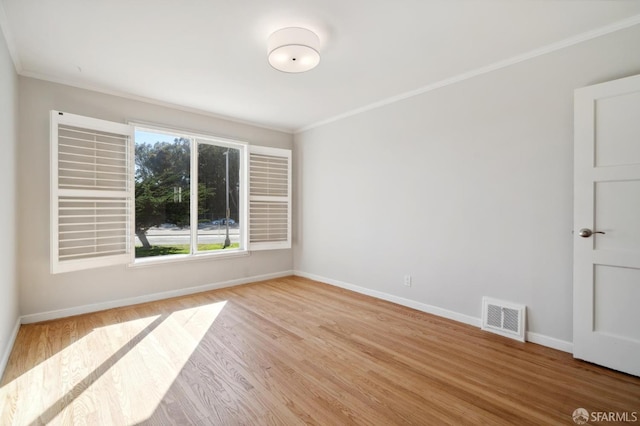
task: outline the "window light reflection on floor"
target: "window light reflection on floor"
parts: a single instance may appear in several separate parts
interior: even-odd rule
[[[152,415],[204,336],[223,309],[227,301],[221,301],[191,308],[100,327],[45,360],[5,386],[0,391],[0,411],[17,409],[13,416],[14,424],[56,423],[103,424],[138,424]],[[24,394],[24,389],[43,389],[42,394],[29,394],[27,403],[22,402],[15,407],[4,395],[9,394]],[[119,418],[114,418],[111,410],[100,410],[100,404],[119,404]],[[20,407],[28,407],[29,414],[20,412]],[[105,394],[109,396],[110,401],[104,401]],[[35,418],[32,413],[40,413]]]

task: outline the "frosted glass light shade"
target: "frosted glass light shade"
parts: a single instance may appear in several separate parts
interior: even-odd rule
[[[320,61],[319,48],[320,42],[318,36],[311,31],[303,28],[296,27],[282,28],[271,35],[268,40],[268,59],[271,66],[280,71],[290,73],[298,73],[307,71],[317,66]]]

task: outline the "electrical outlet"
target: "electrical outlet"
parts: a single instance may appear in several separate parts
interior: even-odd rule
[[[411,275],[405,275],[404,278],[404,285],[408,287],[411,287],[412,285],[412,279]]]

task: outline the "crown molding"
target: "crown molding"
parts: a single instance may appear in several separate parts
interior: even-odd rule
[[[640,14],[638,14],[602,27],[579,34],[562,40],[498,62],[427,85],[415,90],[410,91],[375,102],[317,122],[295,130],[294,133],[300,133],[354,116],[372,110],[410,98],[444,87],[454,84],[516,64],[581,43],[640,24]]]

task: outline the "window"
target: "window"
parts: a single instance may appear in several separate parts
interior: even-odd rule
[[[170,255],[211,253],[220,250],[243,250],[247,247],[244,238],[244,222],[241,218],[242,198],[245,194],[241,180],[242,161],[246,146],[240,143],[155,129],[136,127],[135,136],[135,252],[135,259]]]
[[[236,148],[217,144],[211,141],[197,140],[198,156],[198,201],[197,213],[198,217],[197,252],[207,252],[224,249],[244,248],[245,243],[241,237],[241,232],[244,228],[244,221],[241,217],[242,198],[245,190],[241,184],[241,159],[244,155],[244,148]]]
[[[291,247],[291,151],[255,146],[216,137],[150,127],[138,127],[51,111],[51,206],[52,236],[51,240],[52,272],[56,273],[142,260],[191,258],[216,256],[223,253]]]

